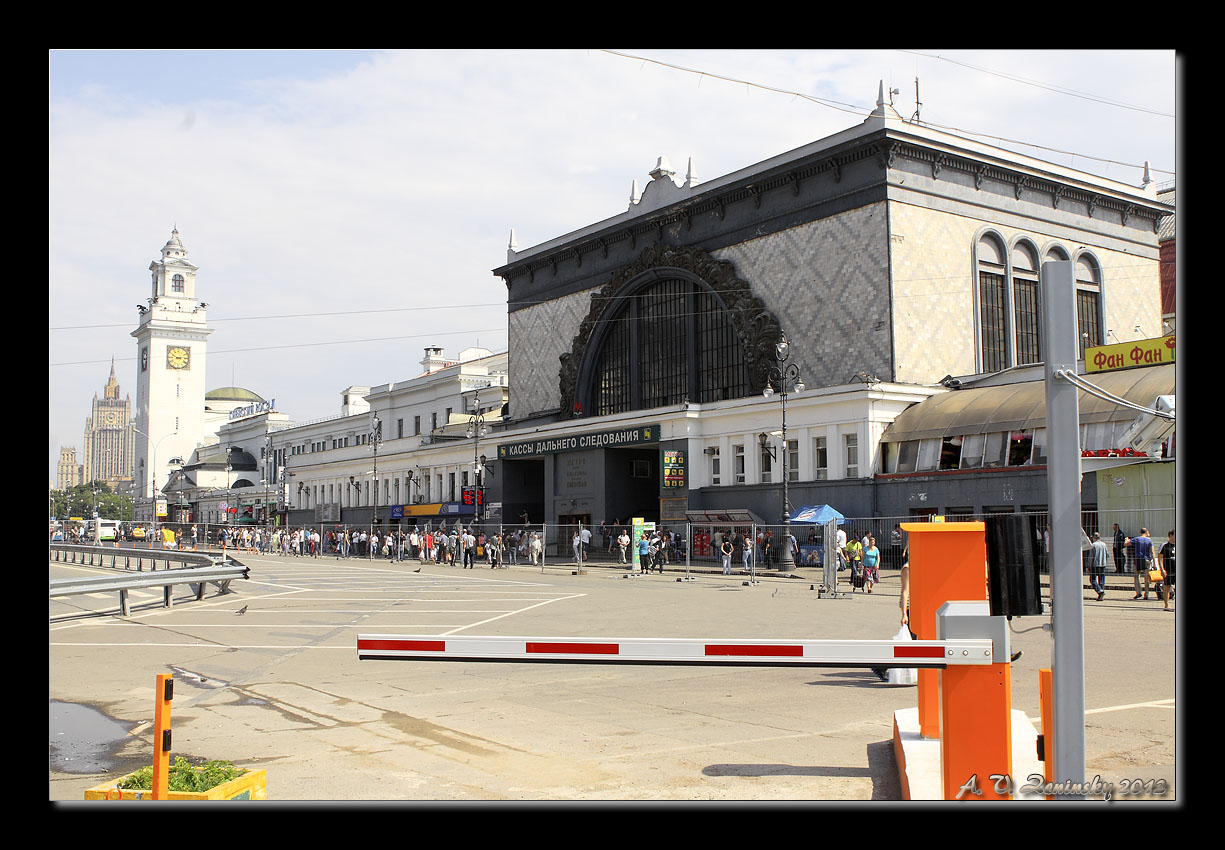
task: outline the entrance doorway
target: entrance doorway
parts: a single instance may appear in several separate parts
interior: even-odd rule
[[[573,556],[573,543],[574,535],[580,531],[580,527],[592,532],[594,541],[594,532],[591,527],[591,514],[586,512],[581,514],[559,514],[557,518],[558,528],[558,555],[562,557]],[[584,554],[584,562],[590,557],[590,546]]]

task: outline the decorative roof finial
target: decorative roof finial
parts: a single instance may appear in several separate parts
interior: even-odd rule
[[[686,188],[690,188],[696,185],[698,181],[694,169],[693,158],[689,157],[686,177],[684,185]]]

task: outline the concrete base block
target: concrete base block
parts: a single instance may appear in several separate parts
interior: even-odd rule
[[[941,770],[941,742],[937,739],[924,738],[919,734],[918,707],[894,711],[894,749],[903,800],[943,800]],[[1012,710],[1012,773],[1013,799],[1022,800],[1044,799],[1043,795],[1020,792],[1032,774],[1043,774],[1043,764],[1038,760],[1036,751],[1037,731],[1032,722],[1023,711]],[[993,783],[988,777],[980,776],[976,779],[980,788]],[[972,796],[968,792],[962,800]]]

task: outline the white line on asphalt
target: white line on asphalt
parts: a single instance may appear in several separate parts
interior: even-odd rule
[[[554,602],[583,597],[587,594],[580,593],[569,596],[546,600],[539,602],[534,605],[527,606],[517,610],[508,612],[504,614],[464,626],[458,627],[452,631],[443,633],[443,636],[466,629],[474,628],[502,618],[527,611]]]
[[[1085,710],[1084,715],[1088,715],[1105,713],[1142,708],[1155,708],[1172,709],[1177,706],[1174,698],[1146,702],[1117,705]],[[1030,721],[1040,726],[1041,721],[1040,717],[1030,717]]]
[[[1086,715],[1140,708],[1147,708],[1151,707],[1164,708],[1175,708],[1175,698],[1140,703],[1126,704],[1085,710]]]

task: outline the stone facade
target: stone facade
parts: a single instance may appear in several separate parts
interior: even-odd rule
[[[778,319],[796,351],[793,358],[808,386],[832,386],[844,383],[861,369],[885,378],[889,371],[890,333],[888,295],[888,245],[884,204],[879,202],[715,251],[714,255],[731,263]]]

